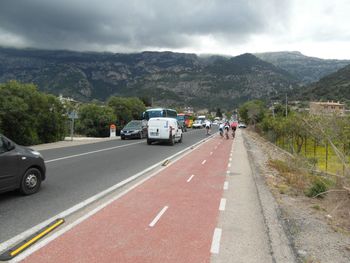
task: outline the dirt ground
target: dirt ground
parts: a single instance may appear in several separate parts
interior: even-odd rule
[[[281,183],[283,180],[278,171],[269,165],[269,160],[275,159],[287,161],[291,158],[290,154],[282,150],[264,139],[257,134],[246,129],[244,132],[246,142],[250,145],[252,155],[259,168],[260,175],[264,177],[266,183],[269,187],[280,207],[282,218],[284,224],[285,230],[294,246],[294,250],[300,262],[314,263],[318,262],[323,263],[350,263],[350,207],[345,207],[349,205],[349,198],[336,192],[330,193],[323,199],[313,198],[306,197],[303,193],[299,194],[294,192],[281,191]]]

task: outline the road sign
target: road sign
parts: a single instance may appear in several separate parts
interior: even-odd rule
[[[69,113],[68,114],[69,119],[78,119],[79,117],[78,118],[78,113],[74,111]]]

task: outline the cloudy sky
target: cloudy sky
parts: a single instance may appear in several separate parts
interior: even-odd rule
[[[41,48],[48,49],[64,49],[84,51],[137,52],[147,50],[169,50],[177,52],[188,52],[200,54],[217,54],[236,55],[247,52],[285,51],[283,50],[300,51],[306,55],[327,58],[350,59],[350,0],[171,0],[6,0],[0,0],[0,46]]]

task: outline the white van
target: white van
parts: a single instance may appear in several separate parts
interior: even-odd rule
[[[148,124],[148,131],[147,144],[150,144],[149,145],[153,142],[160,141],[167,142],[171,145],[174,145],[175,142],[182,142],[182,130],[180,125],[176,119],[172,118],[163,117],[159,117],[157,118],[153,118],[149,119]]]

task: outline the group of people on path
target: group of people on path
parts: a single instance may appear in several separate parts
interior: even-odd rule
[[[231,128],[232,132],[231,135],[233,140],[235,136],[235,133],[237,126],[234,122],[230,125],[229,121],[224,122],[226,123],[221,123],[219,126],[219,130],[221,137],[223,137],[225,132],[225,135],[226,139],[229,139],[229,131]]]
[[[234,122],[230,124],[229,121],[224,122],[226,123],[221,123],[219,126],[219,131],[222,138],[224,135],[225,134],[226,139],[229,139],[229,131],[231,128],[232,132],[231,135],[233,140],[235,136],[235,133],[237,126]],[[210,135],[210,131],[211,125],[210,121],[206,121],[205,124],[206,131],[206,135]]]

